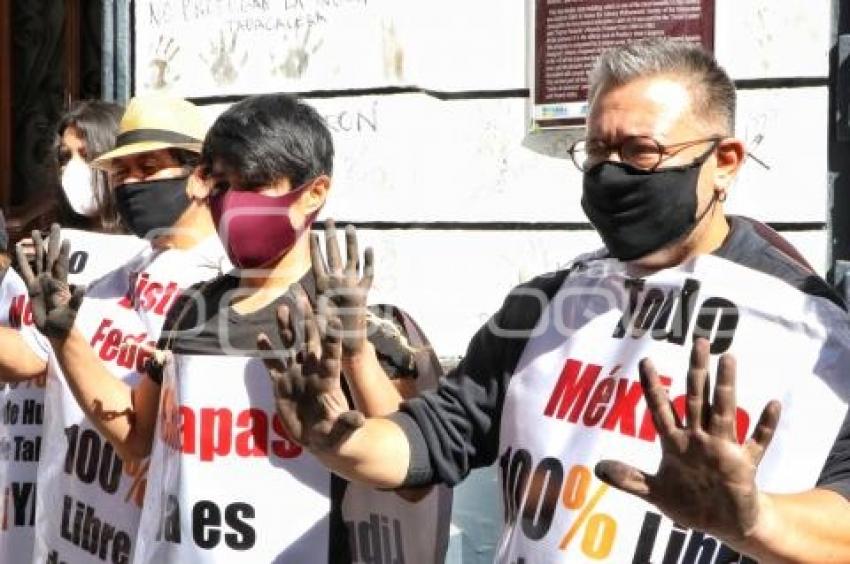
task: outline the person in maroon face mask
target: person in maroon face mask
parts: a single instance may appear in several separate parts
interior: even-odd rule
[[[200,155],[204,194],[194,193],[208,202],[218,236],[235,269],[189,289],[174,303],[163,326],[155,361],[135,388],[100,372],[80,383],[83,411],[126,459],[151,455],[146,499],[134,557],[136,563],[172,561],[232,561],[234,548],[244,552],[249,561],[346,562],[367,561],[375,550],[389,550],[397,561],[442,561],[447,547],[450,490],[442,487],[396,493],[350,484],[331,473],[291,440],[278,416],[263,359],[268,351],[285,349],[279,335],[278,312],[306,309],[319,315],[329,307],[337,307],[346,327],[369,327],[369,340],[341,338],[348,353],[343,370],[352,377],[345,383],[346,400],[366,414],[377,417],[395,411],[404,397],[436,385],[442,368],[423,333],[409,316],[393,305],[362,308],[372,276],[372,252],[368,248],[361,262],[353,229],[346,230],[346,264],[337,246],[333,221],[324,226],[329,260],[325,265],[311,227],[330,193],[334,150],[331,135],[323,119],[313,108],[288,95],[263,95],[245,99],[224,112],[209,129]],[[56,322],[47,332],[62,332],[74,316],[73,300],[63,302],[61,278],[49,267],[44,286],[46,319]],[[172,515],[166,529],[192,531],[201,528],[212,502],[235,532],[213,547],[202,534],[177,542],[173,534],[159,531],[161,516]],[[374,534],[387,541],[375,549]],[[219,414],[224,418],[211,422],[209,415]],[[269,336],[258,344],[257,333]],[[358,362],[370,369],[354,370]]]

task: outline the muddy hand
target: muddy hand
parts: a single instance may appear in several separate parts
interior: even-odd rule
[[[687,380],[686,421],[682,424],[673,410],[666,391],[651,361],[644,358],[639,368],[644,395],[658,433],[662,449],[662,457],[657,473],[652,475],[619,461],[602,461],[596,465],[596,476],[611,485],[648,501],[680,525],[713,534],[731,542],[742,540],[754,530],[759,515],[760,495],[755,482],[757,467],[770,443],[779,420],[781,406],[775,401],[768,402],[750,439],[740,445],[736,438],[736,422],[735,359],[730,355],[724,355],[719,359],[717,381],[713,397],[709,403],[709,343],[704,339],[696,339],[692,350]]]

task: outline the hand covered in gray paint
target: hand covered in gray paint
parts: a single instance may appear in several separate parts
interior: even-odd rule
[[[257,338],[257,346],[263,353],[263,359],[271,379],[277,411],[292,439],[316,452],[333,449],[366,421],[363,414],[350,408],[340,382],[342,347],[340,336],[342,324],[332,311],[321,311],[317,319],[303,289],[296,284],[290,289],[296,295],[294,312],[288,305],[281,305],[277,311],[278,331],[285,350],[274,350],[268,335],[261,333]],[[297,320],[303,321],[303,333],[296,329]]]
[[[352,356],[362,352],[366,344],[368,329],[366,304],[374,273],[374,254],[371,248],[365,248],[362,278],[360,274],[359,254],[356,230],[351,224],[346,229],[346,261],[343,266],[340,250],[337,241],[335,225],[332,219],[327,219],[325,223],[325,244],[327,256],[327,266],[323,257],[318,234],[311,232],[310,245],[312,266],[316,284],[318,303],[329,300],[335,310],[335,314],[341,322],[341,341],[343,355]]]
[[[29,266],[24,249],[20,247],[16,248],[18,262],[22,277],[27,287],[31,302],[34,322],[37,328],[47,337],[63,339],[72,328],[85,292],[83,287],[72,287],[67,283],[68,276],[70,249],[69,241],[61,241],[59,224],[52,224],[46,250],[41,234],[37,231],[32,231],[32,238],[35,248],[35,273]]]
[[[693,346],[687,380],[686,420],[684,426],[673,410],[666,391],[651,361],[644,358],[639,368],[643,392],[662,445],[662,457],[657,474],[650,475],[624,463],[615,461],[600,461],[594,470],[601,480],[651,503],[678,524],[714,535],[733,543],[744,539],[754,531],[760,513],[760,494],[755,483],[757,468],[772,438],[780,417],[780,404],[775,401],[769,402],[764,409],[750,439],[740,445],[736,438],[736,398],[735,387],[736,365],[732,355],[721,355],[713,400],[709,404],[709,343],[704,339],[697,339]]]

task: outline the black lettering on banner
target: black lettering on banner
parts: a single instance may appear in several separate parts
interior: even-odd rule
[[[42,404],[33,399],[27,399],[23,401],[23,408],[21,422],[22,425],[41,425],[43,422],[43,413],[44,409]]]
[[[0,495],[0,506],[2,510],[0,514],[0,530],[5,530],[14,527],[33,527],[35,519],[36,493],[36,482],[9,482]]]
[[[371,513],[367,521],[350,521],[344,522],[347,528],[351,559],[355,562],[362,562],[366,564],[384,563],[389,564],[405,564],[406,560],[402,532],[401,522],[398,518],[390,520],[387,516]]]
[[[252,505],[242,502],[231,503],[224,508],[224,522],[234,532],[225,532],[222,536],[222,511],[216,503],[210,500],[202,500],[195,503],[192,512],[192,529],[194,542],[198,547],[208,550],[218,547],[223,537],[227,546],[234,550],[248,550],[256,544],[256,530],[245,520],[254,518],[255,510]]]
[[[532,469],[532,461],[530,453],[522,448],[511,455],[511,448],[503,454],[500,464],[502,468],[505,506],[505,520],[506,524],[512,524],[516,521],[523,498],[528,485],[528,477]]]
[[[157,542],[164,538],[167,542],[181,543],[181,530],[179,501],[177,497],[169,493],[165,498],[161,508],[160,523],[156,538]]]
[[[25,462],[37,462],[40,457],[41,437],[37,436],[32,438],[28,438],[24,436],[14,436],[12,439],[14,443],[14,460]],[[4,445],[4,448],[9,448]]]
[[[518,513],[522,515],[520,530],[527,538],[536,541],[545,537],[550,531],[558,506],[562,505],[574,515],[573,523],[558,544],[559,550],[567,550],[574,541],[585,555],[596,560],[607,558],[612,552],[617,530],[617,523],[609,514],[592,511],[609,487],[603,484],[593,487],[593,472],[585,465],[575,464],[567,472],[559,459],[548,456],[535,464],[528,450],[508,448],[500,458],[500,465],[506,511],[505,516],[506,527],[514,524]],[[579,528],[584,534],[577,540]]]
[[[650,512],[646,512],[642,526],[639,535],[633,559],[633,564],[645,564],[651,562],[652,551],[662,517],[658,514]]]
[[[638,305],[639,298],[644,286],[644,281],[628,279],[623,283],[628,291],[628,303],[611,337],[622,339],[627,335],[634,339],[643,338],[648,330],[653,339],[659,341],[665,340],[673,344],[683,345],[687,340],[696,306],[696,300],[699,295],[700,283],[693,279],[687,279],[679,291],[671,290],[665,295],[660,288],[650,288]],[[735,304],[725,298],[717,297],[710,297],[703,302],[697,313],[693,331],[694,337],[703,337],[709,340],[711,354],[719,354],[728,350],[732,343],[739,319],[739,311]]]
[[[99,486],[107,493],[114,494],[119,488],[123,464],[121,458],[116,455],[112,446],[108,441],[102,441],[97,432],[87,429],[80,433],[79,425],[72,425],[64,430],[68,441],[64,470],[67,475],[75,475],[84,483],[91,484],[97,478]]]
[[[677,524],[674,524],[669,537],[663,560],[663,564],[677,564],[682,551],[687,532],[687,529]]]
[[[552,522],[563,479],[563,467],[558,459],[547,457],[542,460],[535,470],[529,488],[527,499],[524,505],[522,516],[522,528],[527,537],[533,540],[539,540],[545,536]]]
[[[104,519],[96,514],[95,508],[64,495],[60,532],[60,537],[103,561],[107,561],[113,564],[128,564],[131,551],[131,539],[129,535]]]
[[[79,250],[71,253],[69,257],[69,272],[72,274],[79,274],[85,269],[89,255],[87,251]]]
[[[680,293],[676,311],[671,321],[666,339],[671,343],[681,345],[685,343],[686,338],[690,325],[690,321],[694,311],[699,293],[700,283],[693,279],[687,279],[684,284]],[[671,292],[669,299],[674,300],[674,293]],[[659,340],[654,330],[653,332],[653,338]],[[655,327],[660,331],[660,327]],[[667,326],[665,319],[665,327]]]
[[[67,562],[59,559],[58,553],[56,550],[52,550],[48,555],[46,560],[46,564],[67,564]]]
[[[739,316],[738,308],[731,301],[718,297],[714,297],[709,299],[702,305],[698,314],[694,331],[694,337],[704,337],[710,341],[710,354],[719,354],[728,350],[731,345],[733,336],[738,324]],[[718,330],[713,331],[716,322]]]
[[[618,323],[611,338],[623,338],[626,333],[626,329],[630,326],[635,314],[639,294],[642,290],[644,285],[644,280],[640,279],[625,279],[624,286],[629,292],[628,306],[624,312],[622,317]]]
[[[9,400],[7,400],[3,408],[2,413],[2,423],[6,425],[16,425],[18,421],[19,414],[20,408],[18,404]]]
[[[702,532],[690,530],[678,525],[674,525],[666,541],[658,538],[661,520],[661,515],[651,511],[646,511],[635,548],[632,563],[637,564],[647,564],[651,562],[651,557],[657,546],[664,547],[664,556],[661,564],[677,564],[680,560],[692,564],[758,564],[755,560],[740,554],[724,544],[720,544],[716,539],[707,536]],[[681,557],[684,550],[684,558]]]
[[[246,503],[235,503],[228,505],[225,509],[225,521],[236,533],[225,533],[225,541],[228,546],[235,550],[247,550],[255,546],[256,534],[253,528],[242,519],[246,518],[251,519],[255,517],[255,512],[254,507]]]
[[[359,523],[358,532],[359,543],[364,562],[378,562],[381,558],[381,549],[380,534],[379,517],[374,514],[370,516],[370,520]],[[356,553],[352,553],[352,558],[355,554]]]
[[[221,524],[221,514],[219,508],[214,502],[207,500],[203,500],[196,503],[192,511],[193,536],[195,543],[200,547],[206,549],[211,549],[218,545],[221,535],[219,528]]]
[[[665,302],[665,294],[658,288],[651,288],[647,293],[634,320],[633,328],[631,332],[631,337],[635,339],[642,337],[658,317],[661,310]]]

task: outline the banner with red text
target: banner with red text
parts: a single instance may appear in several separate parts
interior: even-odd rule
[[[33,551],[36,496],[36,475],[42,447],[42,426],[44,414],[44,397],[45,377],[41,376],[24,382],[0,382],[0,562],[29,562]],[[25,342],[36,356],[43,359],[47,357],[49,346],[45,338],[33,326],[32,315],[26,288],[18,274],[9,268],[0,284],[0,327],[17,330]]]
[[[757,475],[758,486],[769,492],[795,492],[813,487],[844,418],[850,393],[850,335],[845,312],[828,300],[806,294],[782,280],[714,256],[702,256],[677,267],[639,278],[613,259],[593,261],[575,269],[543,313],[509,384],[501,421],[499,463],[506,524],[499,548],[500,562],[698,562],[707,564],[738,561],[741,556],[715,538],[674,525],[652,506],[603,484],[593,474],[594,465],[601,459],[617,459],[654,473],[662,452],[642,394],[637,365],[642,358],[650,356],[668,388],[675,409],[683,415],[689,356],[694,335],[710,340],[713,375],[720,354],[730,352],[737,358],[737,437],[740,442],[750,436],[764,406],[773,398],[782,402],[782,419]]]
[[[260,360],[241,357],[173,355],[165,371],[147,494],[138,537],[135,562],[139,564],[166,562],[328,562],[331,474],[314,458],[289,439],[275,411],[268,373]]]

